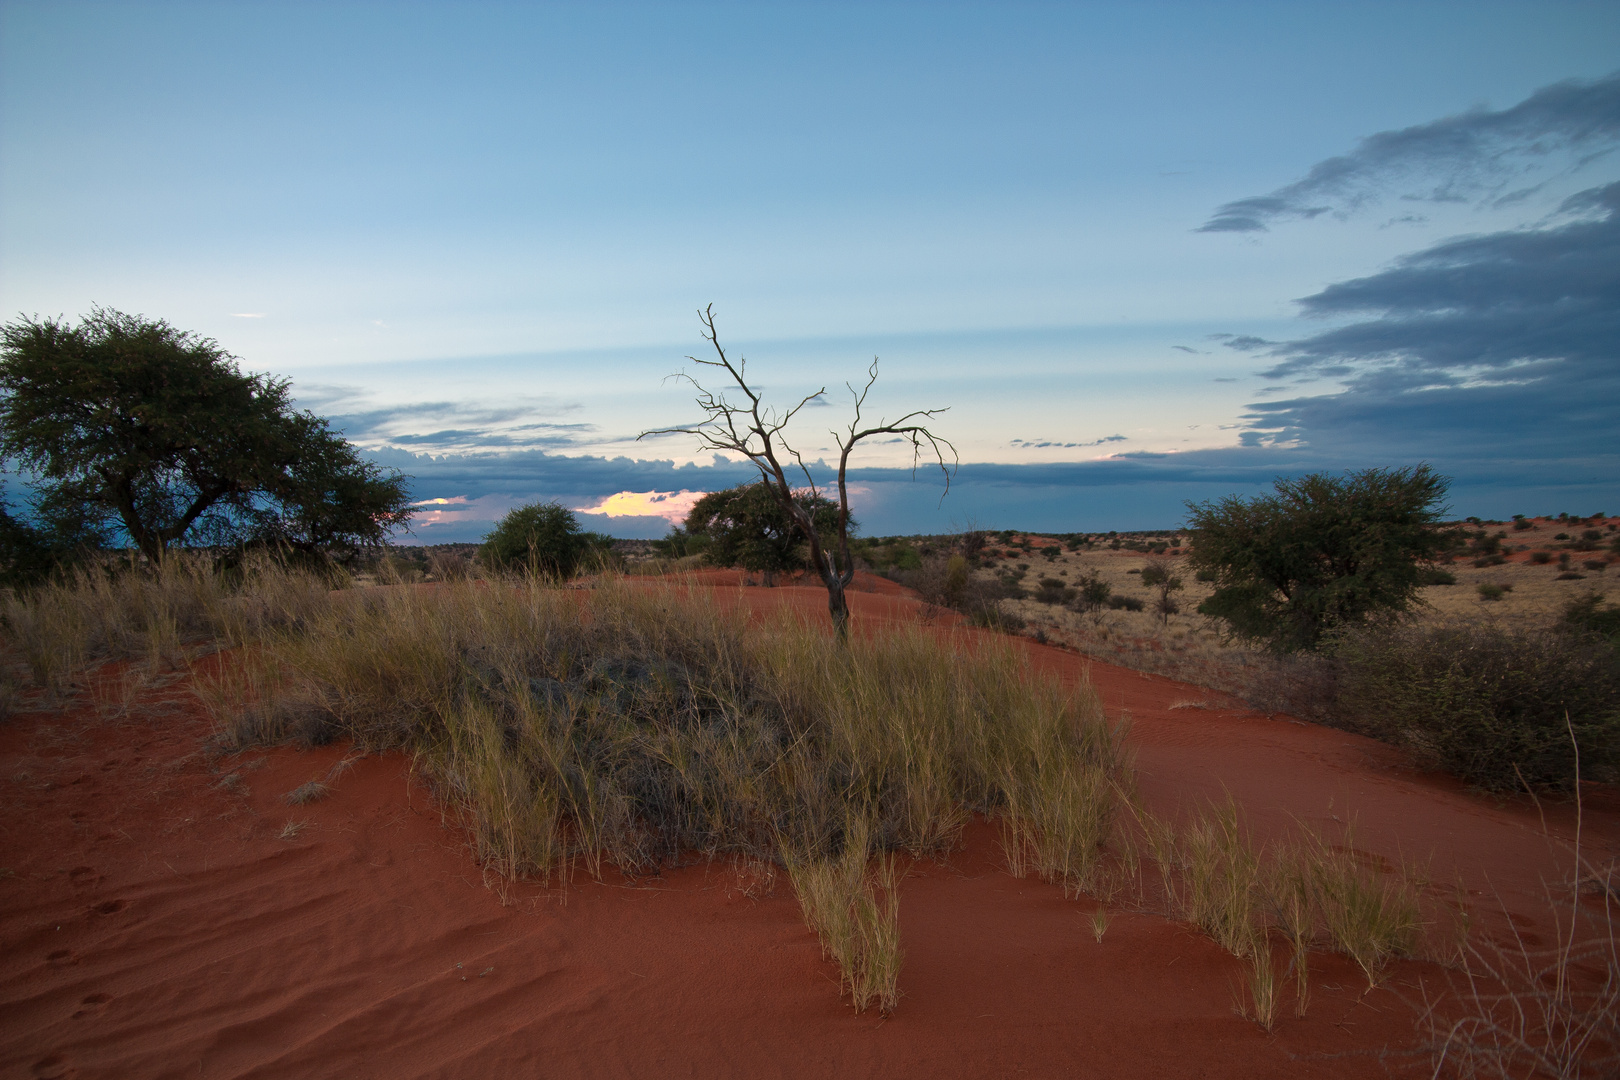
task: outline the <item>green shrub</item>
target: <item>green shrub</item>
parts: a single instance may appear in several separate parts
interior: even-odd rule
[[[1087,576],[1079,578],[1076,582],[1078,594],[1078,604],[1083,611],[1096,612],[1110,600],[1111,586],[1101,578],[1097,569],[1092,569]]]
[[[1576,599],[1565,607],[1562,618],[1562,626],[1570,630],[1598,635],[1613,644],[1620,645],[1620,606],[1611,605],[1602,606],[1604,595],[1589,591],[1586,596]]]
[[[1071,603],[1079,597],[1079,591],[1060,579],[1048,577],[1042,577],[1039,583],[1039,588],[1033,598],[1039,602],[1053,605]]]
[[[1441,586],[1454,585],[1458,582],[1454,573],[1433,566],[1422,569],[1419,579],[1421,585],[1428,586]]]
[[[1509,791],[1524,784],[1564,789],[1575,779],[1576,759],[1570,733],[1579,744],[1581,775],[1595,779],[1613,778],[1620,758],[1620,657],[1610,648],[1577,635],[1484,626],[1444,625],[1353,632],[1338,639],[1335,655],[1339,669],[1337,716],[1349,726],[1408,748],[1423,764],[1443,769],[1490,791]]]
[[[606,550],[611,543],[611,538],[581,529],[573,513],[556,501],[526,505],[510,511],[486,537],[480,552],[482,560],[493,569],[528,569],[563,578],[572,576],[593,550]]]
[[[1477,591],[1482,601],[1500,601],[1507,590],[1503,586],[1490,583],[1482,583],[1477,586]]]
[[[1551,552],[1543,550],[1531,552],[1530,561],[1537,565],[1545,565],[1551,562],[1553,557]]]

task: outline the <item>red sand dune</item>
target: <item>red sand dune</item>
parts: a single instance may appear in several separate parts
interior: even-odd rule
[[[730,862],[699,862],[652,877],[547,887],[489,882],[398,755],[365,757],[337,781],[333,796],[302,808],[285,805],[284,792],[327,773],[345,748],[258,751],[212,765],[201,752],[209,725],[182,684],[147,696],[160,715],[109,723],[84,712],[23,714],[1,725],[0,1074],[8,1077],[1035,1076],[1165,1077],[1378,1076],[1424,1066],[1409,1004],[1442,977],[1432,965],[1399,963],[1384,988],[1372,992],[1346,959],[1314,957],[1314,1001],[1304,1021],[1285,1014],[1271,1036],[1233,1011],[1242,965],[1194,930],[1156,917],[1116,912],[1100,945],[1089,927],[1092,904],[1004,872],[993,828],[977,824],[947,864],[914,863],[902,886],[903,1000],[891,1019],[851,1012],[786,883],[742,875]],[[1232,793],[1262,836],[1304,822],[1358,821],[1358,846],[1374,858],[1431,860],[1436,881],[1465,880],[1490,929],[1495,895],[1531,943],[1552,937],[1542,883],[1570,876],[1532,806],[1483,800],[1445,779],[1411,773],[1388,747],[1341,733],[1225,706],[1211,692],[1025,642],[1038,669],[1076,680],[1088,669],[1110,715],[1129,713],[1144,797],[1158,811]],[[926,616],[899,587],[864,579],[851,599],[859,625]],[[726,603],[826,610],[818,588],[737,589],[735,576],[708,575]],[[1598,791],[1585,807],[1585,843],[1609,859],[1620,836],[1614,799]],[[1546,808],[1552,837],[1568,840],[1574,824],[1570,807]],[[309,823],[291,840],[279,838],[289,820]]]

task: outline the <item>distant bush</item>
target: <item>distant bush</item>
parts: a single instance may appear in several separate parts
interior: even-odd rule
[[[1336,715],[1354,728],[1406,747],[1424,764],[1446,770],[1486,790],[1507,791],[1523,786],[1566,788],[1573,784],[1577,763],[1570,730],[1579,746],[1581,776],[1592,779],[1612,779],[1620,762],[1620,654],[1585,637],[1546,631],[1511,630],[1486,626],[1447,625],[1352,632],[1339,639],[1334,652],[1339,670]]]
[[[1126,610],[1136,612],[1143,611],[1145,607],[1144,602],[1138,598],[1115,595],[1109,598],[1106,605],[1112,610]]]
[[[1568,630],[1593,634],[1601,637],[1615,645],[1620,645],[1620,606],[1611,605],[1603,606],[1604,595],[1590,591],[1586,595],[1573,601],[1565,607],[1560,625]]]
[[[1420,571],[1419,584],[1426,586],[1441,586],[1454,585],[1458,582],[1454,573],[1437,567],[1427,567]]]
[[[1586,575],[1575,571],[1565,571],[1556,576],[1555,580],[1584,580]]]
[[[1507,590],[1504,586],[1490,583],[1482,583],[1477,586],[1478,594],[1483,601],[1500,601]]]
[[[1551,562],[1553,557],[1551,552],[1543,550],[1539,550],[1531,553],[1530,558],[1531,562],[1538,565],[1545,565]]]
[[[1039,602],[1053,605],[1070,603],[1077,599],[1079,594],[1077,590],[1060,579],[1049,577],[1042,577],[1039,583],[1039,588],[1034,595],[1034,599]]]
[[[554,501],[524,506],[510,511],[485,539],[479,555],[493,569],[525,569],[565,578],[573,575],[593,550],[607,551],[611,544],[611,537],[582,530],[574,514],[559,503]]]
[[[437,551],[429,554],[428,559],[429,570],[436,580],[442,581],[461,580],[471,576],[472,568],[468,559],[455,551]]]
[[[1598,572],[1606,571],[1607,566],[1607,560],[1585,560],[1582,565],[1589,571]]]

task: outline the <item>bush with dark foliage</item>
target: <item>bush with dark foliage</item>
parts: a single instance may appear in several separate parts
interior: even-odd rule
[[[1499,792],[1531,787],[1565,789],[1575,782],[1577,744],[1583,779],[1615,779],[1620,758],[1620,654],[1589,636],[1549,631],[1459,624],[1355,631],[1339,637],[1334,650],[1338,672],[1336,715],[1345,725],[1409,749],[1420,763],[1450,772],[1484,789]]]

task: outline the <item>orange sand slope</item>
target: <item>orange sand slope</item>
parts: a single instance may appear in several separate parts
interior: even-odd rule
[[[211,763],[201,752],[209,727],[184,684],[149,693],[139,719],[108,723],[85,712],[20,715],[0,727],[0,800],[0,1075],[11,1077],[999,1076],[1204,1077],[1379,1076],[1424,1064],[1408,1004],[1440,979],[1438,968],[1406,962],[1374,993],[1348,961],[1324,955],[1313,961],[1314,1002],[1306,1020],[1286,1016],[1270,1036],[1234,1012],[1242,965],[1196,932],[1151,916],[1115,913],[1101,944],[1091,934],[1091,900],[1067,901],[1058,889],[1004,872],[993,828],[977,824],[947,864],[914,863],[902,887],[903,999],[893,1018],[852,1014],[785,881],[762,869],[704,860],[651,878],[545,887],[485,881],[454,825],[443,820],[398,754],[360,759],[321,802],[290,808],[283,793],[327,774],[346,749],[260,751]],[[1210,692],[1027,643],[1037,668],[1073,680],[1089,671],[1110,715],[1129,713],[1144,799],[1158,811],[1232,793],[1262,836],[1298,820],[1319,826],[1356,818],[1358,846],[1374,858],[1431,860],[1436,881],[1465,880],[1484,915],[1497,895],[1530,943],[1553,936],[1541,883],[1570,876],[1532,806],[1496,806],[1444,779],[1412,774],[1386,746],[1226,705]],[[817,588],[737,589],[734,577],[710,576],[723,603],[825,611]],[[929,617],[914,599],[886,583],[851,596],[859,626]],[[1614,854],[1620,823],[1612,797],[1600,792],[1585,808],[1585,843],[1606,859]],[[1570,808],[1546,808],[1554,838],[1573,832]]]

